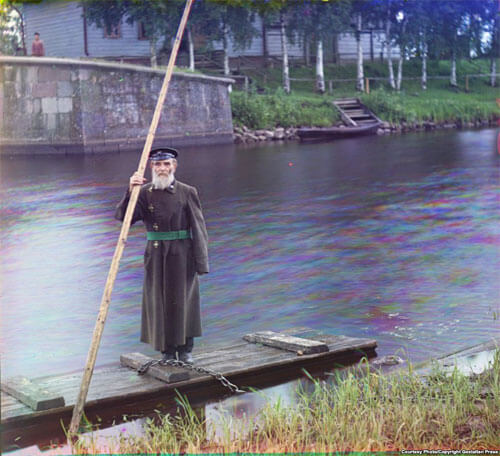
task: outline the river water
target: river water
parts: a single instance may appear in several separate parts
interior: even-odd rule
[[[328,333],[377,339],[379,355],[396,354],[417,361],[474,345],[500,335],[499,273],[500,265],[499,163],[495,130],[442,132],[361,138],[309,145],[295,143],[182,149],[177,178],[198,187],[210,237],[211,273],[201,278],[204,337],[196,341],[197,349],[224,345],[250,332],[304,326]],[[78,370],[83,368],[120,225],[113,218],[113,211],[138,163],[138,153],[97,156],[2,156],[0,176],[1,244],[1,366],[3,378],[13,375],[37,376]],[[112,296],[112,302],[96,365],[116,363],[121,353],[136,351],[155,353],[139,341],[144,227],[133,226]]]

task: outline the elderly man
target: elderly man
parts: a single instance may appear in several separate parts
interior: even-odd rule
[[[165,360],[176,359],[176,352],[180,361],[192,363],[193,338],[201,335],[200,299],[198,275],[209,273],[207,245],[208,241],[206,228],[197,191],[194,187],[181,183],[175,179],[178,152],[170,147],[151,150],[150,165],[152,172],[152,183],[143,184],[147,181],[136,173],[131,176],[128,190],[116,209],[115,218],[123,221],[133,185],[142,185],[131,223],[142,220],[146,227],[148,240],[144,257],[145,270],[142,306],[141,341],[148,343],[155,349],[161,351]]]

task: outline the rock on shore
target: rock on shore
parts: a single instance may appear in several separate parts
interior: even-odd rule
[[[291,140],[295,140],[299,138],[296,134],[297,128],[287,128],[279,127],[272,129],[266,129],[252,130],[244,126],[242,127],[234,127],[233,139],[235,143],[250,143],[262,141]]]

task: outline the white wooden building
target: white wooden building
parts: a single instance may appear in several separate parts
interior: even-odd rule
[[[150,54],[150,42],[145,36],[139,23],[129,24],[123,19],[113,35],[109,36],[104,30],[88,23],[83,16],[83,10],[78,0],[44,0],[39,3],[25,3],[23,7],[25,27],[25,38],[28,54],[31,54],[31,43],[35,32],[39,32],[45,46],[46,57],[121,59],[131,61],[147,62]],[[229,42],[229,56],[234,59],[239,56],[246,57],[262,57],[266,51],[269,56],[279,58],[282,54],[281,40],[279,26],[265,27],[265,44],[262,33],[255,37],[247,48],[241,50]],[[336,43],[325,43],[325,61],[331,61],[335,52],[337,62],[356,60],[356,44],[354,33],[338,34]],[[376,59],[385,58],[384,33],[379,30],[365,30],[362,35],[363,54],[366,59]],[[293,43],[289,42],[289,57],[297,59],[305,57],[305,46],[297,41]],[[257,16],[255,20],[255,29],[262,31],[262,19]],[[222,50],[222,43],[214,43],[213,47],[215,51]],[[393,48],[392,55],[396,59],[399,54],[398,48]],[[310,51],[313,56],[316,50],[311,45]]]

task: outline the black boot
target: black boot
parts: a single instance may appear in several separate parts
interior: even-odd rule
[[[176,358],[176,351],[175,347],[173,347],[167,346],[167,347],[166,351],[162,351],[162,356],[163,354],[162,360],[166,361],[171,360],[175,360]]]
[[[177,347],[178,354],[179,356],[179,360],[189,364],[193,364],[193,358],[191,353],[193,348],[194,343],[194,339],[192,337],[188,337],[187,339],[186,337],[186,344]]]

